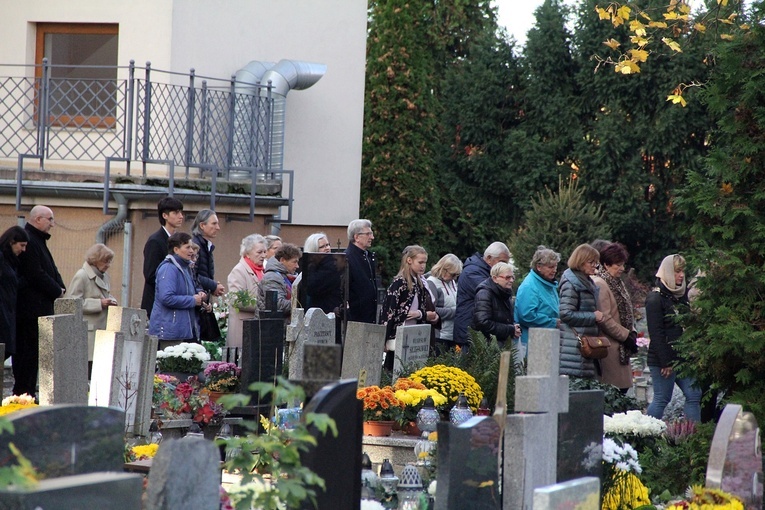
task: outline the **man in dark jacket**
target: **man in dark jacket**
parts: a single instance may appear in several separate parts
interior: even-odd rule
[[[374,237],[371,221],[364,219],[357,219],[349,223],[348,234],[349,245],[345,252],[347,260],[349,274],[348,291],[348,305],[347,320],[356,322],[377,323],[377,298],[376,265],[374,254],[370,250]]]
[[[32,208],[25,229],[30,238],[25,251],[19,255],[19,284],[17,300],[16,351],[13,356],[14,394],[19,395],[26,393],[32,396],[36,395],[39,356],[38,317],[53,315],[55,300],[64,296],[65,286],[47,245],[47,241],[50,237],[49,232],[55,223],[52,209],[39,205]]]
[[[148,238],[143,251],[144,257],[143,272],[145,280],[141,304],[141,308],[147,311],[147,316],[151,314],[154,302],[156,289],[156,271],[159,265],[168,254],[168,238],[183,225],[183,204],[177,199],[170,197],[165,197],[158,202],[158,217],[162,227]]]
[[[459,277],[453,339],[457,345],[464,346],[469,343],[467,328],[472,323],[474,311],[474,301],[477,288],[480,283],[490,277],[491,268],[499,262],[509,263],[511,257],[510,252],[506,245],[501,242],[494,242],[487,247],[482,257],[478,252],[467,259],[463,266],[463,270]]]

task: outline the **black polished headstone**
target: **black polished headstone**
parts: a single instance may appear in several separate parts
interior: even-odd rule
[[[325,435],[313,429],[318,445],[301,454],[302,463],[323,479],[326,485],[326,491],[319,490],[316,509],[359,510],[361,497],[362,425],[362,403],[356,398],[357,380],[349,379],[325,386],[305,406],[304,413],[325,413],[336,422],[338,433],[337,438],[329,431]],[[308,500],[301,508],[308,509],[314,508]]]
[[[301,275],[301,281],[298,287],[298,299],[301,308],[307,309],[312,308],[320,308],[326,313],[337,313],[338,309],[347,301],[347,265],[345,253],[304,253],[300,261]]]
[[[558,425],[557,470],[557,483],[589,476],[596,477],[602,480],[602,449],[603,427],[604,395],[603,390],[583,390],[569,392],[569,405],[568,412],[559,414]]]
[[[472,418],[457,427],[447,422],[438,422],[438,449],[436,510],[497,510],[502,508],[502,498],[500,493],[499,452],[502,439],[500,427],[492,417],[478,416]]]
[[[14,434],[0,433],[0,467],[16,463],[14,458],[7,445],[12,442],[43,477],[48,478],[105,471],[122,471],[124,462],[124,443],[125,413],[119,409],[103,407],[71,405],[56,405],[23,410],[11,414],[6,417],[14,425]]]
[[[266,382],[273,383],[276,377],[282,375],[285,325],[283,318],[243,319],[243,343],[241,357],[241,372],[242,391],[248,393],[248,386],[254,382]],[[256,399],[257,394],[253,394]]]

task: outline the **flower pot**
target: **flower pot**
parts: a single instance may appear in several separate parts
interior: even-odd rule
[[[408,435],[413,436],[421,436],[422,432],[418,427],[416,421],[411,421],[404,424],[402,428],[403,432]]]
[[[385,437],[391,435],[393,426],[395,422],[393,421],[364,421],[363,424],[363,431],[364,435],[379,437]]]
[[[161,372],[159,373],[177,378],[180,382],[184,382],[191,377],[199,375],[197,374],[191,373],[177,372]]]
[[[229,395],[234,394],[231,392],[230,392],[209,391],[209,396],[210,400],[217,403],[219,398],[225,395]]]

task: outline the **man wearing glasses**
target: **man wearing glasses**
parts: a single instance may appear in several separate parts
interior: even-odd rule
[[[349,245],[345,252],[347,260],[349,274],[348,291],[348,305],[347,320],[356,322],[377,323],[377,295],[376,266],[374,254],[370,250],[374,237],[371,221],[364,219],[357,219],[350,222],[347,230]]]
[[[32,207],[25,227],[29,240],[25,251],[19,255],[19,286],[17,300],[17,332],[16,351],[13,355],[12,365],[15,383],[12,391],[15,395],[28,394],[35,397],[37,384],[39,355],[38,332],[38,317],[54,315],[54,301],[65,295],[65,286],[47,245],[47,240],[51,237],[49,233],[55,222],[52,210],[45,206],[39,205]]]

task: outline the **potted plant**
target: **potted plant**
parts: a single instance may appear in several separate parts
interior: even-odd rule
[[[418,413],[423,406],[427,397],[431,397],[436,407],[445,405],[447,401],[446,397],[442,395],[435,390],[426,388],[422,383],[418,383],[406,378],[398,378],[393,387],[396,397],[403,405],[403,411],[400,421],[403,431],[411,435],[420,435],[421,431],[417,427],[416,422]]]
[[[181,382],[174,376],[163,374],[155,374],[154,378],[152,400],[152,406],[156,412],[160,412],[168,419],[187,419],[191,418],[192,408],[191,397],[195,390],[193,383],[196,382],[193,378],[189,381]]]
[[[169,346],[162,350],[157,352],[157,363],[159,372],[166,374],[173,374],[180,380],[184,380],[190,375],[195,375],[202,371],[203,363],[210,360],[210,356],[205,347],[200,344],[192,343],[181,343],[177,345]]]
[[[410,375],[409,379],[422,384],[426,387],[437,391],[447,398],[447,404],[440,409],[446,411],[455,404],[460,393],[464,393],[472,410],[476,412],[483,398],[483,393],[475,378],[463,370],[456,367],[443,365],[434,365],[419,369]]]
[[[363,402],[363,409],[364,431],[364,435],[387,436],[391,434],[393,425],[396,421],[400,420],[403,412],[403,405],[396,397],[393,390],[389,385],[381,388],[377,386],[371,386],[357,390],[357,398]]]
[[[210,393],[210,398],[215,401],[223,394],[238,392],[240,385],[241,368],[234,363],[218,361],[214,361],[209,363],[204,370],[205,382],[205,386]]]

